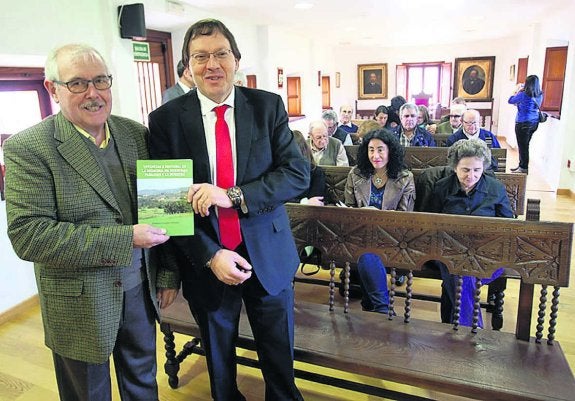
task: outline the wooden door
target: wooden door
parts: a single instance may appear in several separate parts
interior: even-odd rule
[[[322,99],[322,109],[331,109],[330,98],[330,77],[328,76],[323,76],[321,77]]]
[[[141,109],[141,122],[146,125],[148,121],[148,114],[161,105],[161,98],[164,91],[175,84],[171,34],[166,32],[147,30],[147,36],[143,41],[148,43],[150,47],[150,62],[134,61],[139,84],[139,93]]]
[[[566,66],[567,56],[567,46],[563,47],[554,47],[546,49],[546,53],[544,71],[542,83],[542,89],[544,93],[543,103],[541,107],[542,110],[560,113],[561,109]]]
[[[288,111],[288,116],[301,116],[301,77],[287,77],[287,89]]]

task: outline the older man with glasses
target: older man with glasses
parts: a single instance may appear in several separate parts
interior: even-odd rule
[[[328,135],[341,141],[343,145],[353,145],[351,137],[348,132],[342,129],[338,124],[337,113],[332,110],[326,110],[322,112],[322,118],[326,125],[328,130]]]
[[[436,133],[446,134],[447,133],[451,134],[461,128],[462,123],[461,119],[463,114],[467,108],[465,105],[459,104],[454,104],[451,108],[449,116],[449,120],[444,122],[440,123],[437,127]]]
[[[60,105],[61,112],[9,138],[4,145],[7,166],[6,193],[9,237],[18,256],[34,263],[45,334],[45,343],[52,350],[60,400],[112,400],[111,391],[109,357],[113,355],[121,400],[157,400],[156,365],[156,334],[155,319],[159,314],[159,307],[167,307],[175,298],[179,284],[177,273],[156,269],[143,250],[168,241],[165,230],[144,224],[137,224],[135,178],[136,160],[149,158],[146,143],[147,129],[137,122],[111,114],[112,100],[112,77],[101,55],[93,48],[83,45],[66,45],[51,52],[47,58],[44,84],[54,101]]]
[[[462,124],[460,128],[451,135],[450,135],[446,141],[446,145],[450,146],[459,140],[473,138],[482,140],[486,142],[489,148],[499,148],[501,147],[495,135],[491,132],[480,127],[481,119],[479,112],[473,109],[468,109],[462,115]],[[496,159],[492,157],[492,161],[491,168],[495,171],[497,171],[498,164]]]

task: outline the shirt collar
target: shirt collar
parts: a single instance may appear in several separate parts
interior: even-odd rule
[[[456,195],[461,192],[461,193],[465,193],[461,188],[457,174],[454,172],[452,176],[452,179],[449,191],[451,195]],[[470,192],[469,194],[476,192],[486,193],[485,184],[486,179],[485,178],[485,174],[484,172],[475,186]]]
[[[181,81],[179,80],[177,83],[181,88],[184,92],[185,95],[187,93],[192,89],[186,85]]]
[[[229,96],[221,103],[217,103],[213,101],[207,97],[199,90],[196,91],[199,99],[202,112],[202,115],[205,116],[208,112],[212,111],[215,107],[226,104],[231,108],[235,107],[234,106],[235,96],[235,86]]]
[[[110,133],[108,124],[105,121],[105,137],[101,144],[99,146],[100,149],[104,149],[108,146],[110,139]],[[77,131],[92,142],[92,143],[96,144],[96,141],[94,137],[87,132],[87,131],[75,124],[73,124]]]

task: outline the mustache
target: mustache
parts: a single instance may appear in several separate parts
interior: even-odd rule
[[[104,103],[99,101],[94,100],[82,104],[81,107],[85,108],[100,107],[104,106]]]

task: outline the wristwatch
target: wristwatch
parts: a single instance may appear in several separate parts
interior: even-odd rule
[[[232,203],[233,208],[237,210],[241,210],[243,213],[247,213],[247,207],[245,203],[242,190],[239,186],[234,186],[229,188],[226,192]]]

